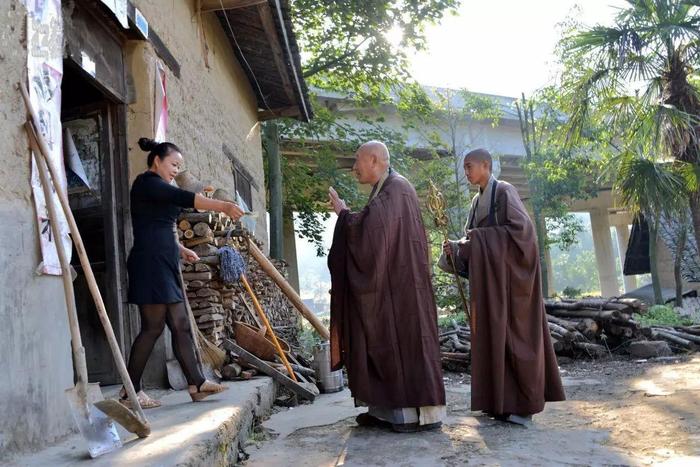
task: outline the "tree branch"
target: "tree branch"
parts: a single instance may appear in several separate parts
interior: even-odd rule
[[[303,78],[308,78],[320,72],[328,69],[337,64],[341,62],[353,54],[363,44],[369,39],[369,36],[364,38],[364,39],[354,47],[341,55],[334,58],[324,63],[312,66],[311,68],[303,73]]]

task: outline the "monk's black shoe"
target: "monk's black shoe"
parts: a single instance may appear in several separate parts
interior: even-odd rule
[[[358,425],[364,427],[382,427],[387,428],[392,427],[390,423],[373,416],[368,413],[362,413],[357,416],[355,420]]]
[[[392,430],[399,433],[412,433],[417,432],[437,430],[442,426],[442,422],[436,422],[436,423],[420,425],[418,423],[396,424],[391,425]]]

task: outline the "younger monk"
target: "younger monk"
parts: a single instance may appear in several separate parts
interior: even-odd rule
[[[556,359],[550,339],[541,289],[540,263],[535,229],[516,190],[511,184],[496,180],[491,173],[493,157],[484,149],[478,149],[466,154],[464,161],[465,174],[471,184],[479,186],[479,192],[473,199],[465,230],[466,236],[459,240],[445,242],[439,266],[451,272],[445,257],[452,254],[458,271],[467,273],[469,278],[471,305],[472,354],[471,363],[472,376],[471,409],[483,411],[502,420],[528,425],[533,414],[541,412],[546,401],[561,401],[565,399]]]
[[[335,191],[330,187],[330,201],[338,217],[328,261],[332,281],[331,302],[331,364],[333,370],[347,367],[350,391],[357,405],[369,405],[369,411],[356,417],[359,425],[387,425],[400,433],[439,428],[445,413],[445,395],[442,376],[437,327],[437,313],[430,277],[427,242],[416,193],[412,185],[403,177],[390,168],[388,150],[382,142],[369,142],[358,148],[354,169],[359,183],[373,185],[367,205],[359,212],[351,212]]]

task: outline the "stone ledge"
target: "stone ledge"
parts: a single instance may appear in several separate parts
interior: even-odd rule
[[[227,383],[229,390],[198,403],[192,403],[186,391],[171,391],[162,397],[163,407],[146,411],[152,430],[151,437],[141,440],[120,428],[119,432],[124,445],[121,449],[95,459],[89,458],[83,439],[78,435],[72,436],[63,442],[38,452],[13,459],[8,465],[37,466],[50,465],[54,467],[78,465],[93,466],[133,466],[138,465],[161,466],[184,466],[188,467],[233,465],[237,459],[239,445],[244,443],[248,437],[255,417],[260,417],[269,413],[275,400],[277,386],[270,378],[262,377],[250,381]],[[110,390],[106,389],[102,392],[108,394]]]

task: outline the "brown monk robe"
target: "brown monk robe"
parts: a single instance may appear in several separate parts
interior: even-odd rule
[[[445,245],[439,267],[446,269],[445,253],[455,255],[455,267],[460,271],[467,273],[469,278],[472,320],[471,374],[472,378],[471,410],[480,410],[517,423],[527,423],[531,415],[542,411],[546,401],[563,401],[565,397],[549,333],[542,294],[539,255],[535,229],[516,190],[511,184],[496,180],[491,174],[492,159],[488,151],[479,148],[465,156],[465,172],[470,182],[480,186],[480,193],[474,197],[463,239]]]
[[[383,143],[369,142],[358,149],[354,170],[360,183],[374,185],[369,201],[361,212],[350,212],[331,187],[330,198],[338,217],[328,261],[332,281],[331,304],[331,361],[333,370],[347,367],[350,390],[358,405],[369,405],[369,411],[357,417],[358,425],[390,424],[395,431],[414,431],[439,427],[444,414],[445,396],[441,366],[437,327],[437,313],[430,276],[426,236],[415,190],[408,180],[389,168],[389,154]]]

